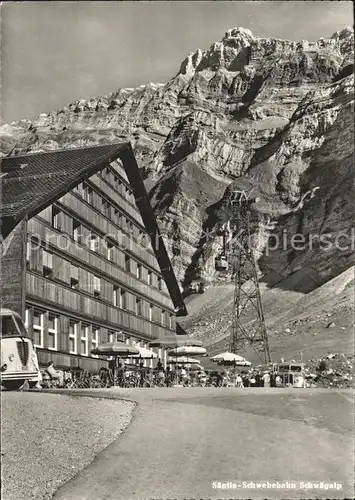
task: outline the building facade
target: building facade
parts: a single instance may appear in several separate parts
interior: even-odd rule
[[[25,310],[25,322],[36,347],[41,366],[52,360],[57,368],[80,368],[95,372],[102,366],[107,366],[107,358],[92,355],[91,351],[101,343],[118,338],[128,343],[146,347],[151,339],[176,333],[175,307],[165,281],[164,271],[158,261],[154,244],[136,204],[136,198],[120,159],[114,159],[103,169],[81,182],[22,225],[22,238],[25,242],[23,257],[24,275],[22,279]],[[159,351],[157,355],[166,361],[166,352]]]

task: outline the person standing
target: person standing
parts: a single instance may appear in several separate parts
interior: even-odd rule
[[[166,369],[166,386],[169,387],[172,385],[172,375],[170,367],[168,366]]]
[[[236,377],[236,384],[235,386],[239,388],[243,388],[244,387],[243,382],[243,380],[239,373],[238,373]]]
[[[141,361],[139,365],[139,387],[143,387],[144,386],[144,382],[146,374],[146,373],[143,361]]]
[[[250,381],[247,375],[248,374],[244,374],[242,378],[243,380],[243,386],[245,387],[249,387],[250,385]]]
[[[187,374],[186,369],[182,366],[180,371],[181,385],[186,386],[187,382]]]
[[[223,373],[222,378],[222,387],[227,387],[228,381],[228,373],[226,369]]]
[[[40,370],[39,365],[36,349],[34,345],[33,344],[32,361],[32,362],[37,372],[37,377],[36,377],[30,381],[32,382],[36,382],[35,386],[33,386],[37,389],[42,389],[42,385],[41,384],[43,380],[42,374]]]
[[[263,383],[263,387],[270,387],[270,376],[269,372],[265,372],[263,376],[262,377]]]

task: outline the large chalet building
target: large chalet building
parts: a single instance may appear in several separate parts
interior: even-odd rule
[[[40,365],[52,360],[57,368],[79,368],[94,371],[107,364],[107,358],[92,355],[90,351],[101,343],[117,338],[146,347],[151,340],[176,334],[176,315],[186,315],[186,309],[148,198],[140,173],[129,144],[115,145],[13,156],[2,160],[2,189],[1,206],[3,242],[1,305],[16,310],[23,315],[30,335],[36,345]],[[158,354],[166,363],[166,353],[161,349]]]

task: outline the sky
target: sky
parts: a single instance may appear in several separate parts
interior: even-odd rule
[[[220,1],[166,1],[112,2],[106,1],[86,2],[6,2],[1,5],[1,110],[2,124],[23,118],[35,119],[41,112],[48,112],[60,108],[74,100],[106,95],[122,87],[133,87],[150,82],[163,82],[173,77],[178,71],[183,58],[198,48],[205,50],[215,41],[219,41],[228,29],[238,26],[250,29],[255,36],[265,36],[298,40],[304,39],[315,40],[322,36],[329,37],[336,31],[353,24],[352,1]]]

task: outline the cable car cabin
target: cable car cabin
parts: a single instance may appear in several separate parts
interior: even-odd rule
[[[196,282],[193,282],[189,285],[188,290],[191,293],[199,293],[200,291],[200,283]]]
[[[287,387],[303,388],[306,386],[305,384],[304,363],[288,362],[290,363],[278,363],[278,375],[282,378],[282,386]]]
[[[227,271],[228,269],[228,263],[227,259],[223,254],[215,259],[215,269],[218,271]]]
[[[21,316],[12,310],[0,308],[1,329],[0,331],[1,381],[1,385],[7,389],[17,389],[21,387],[26,380],[30,381],[37,378],[38,374],[34,359],[35,355],[32,340],[30,339]]]

